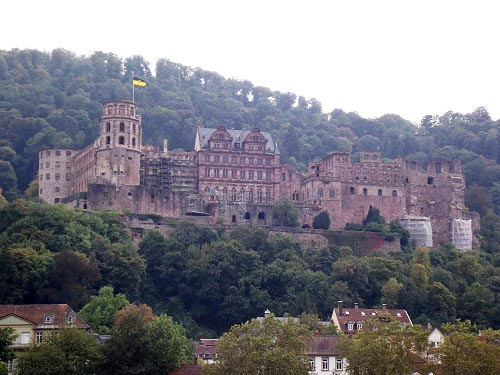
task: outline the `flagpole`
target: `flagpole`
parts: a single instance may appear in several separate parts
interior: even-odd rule
[[[132,81],[133,91],[133,96],[132,101],[135,102],[135,86],[134,88],[135,84],[134,86],[134,81]]]

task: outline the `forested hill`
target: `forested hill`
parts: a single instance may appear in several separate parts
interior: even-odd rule
[[[325,156],[327,152],[334,150],[360,151],[380,149],[387,158],[403,156],[426,161],[431,157],[460,158],[463,162],[469,188],[466,200],[469,208],[484,214],[491,207],[500,210],[500,185],[495,185],[494,181],[500,181],[500,122],[492,120],[484,107],[467,114],[448,112],[441,116],[433,115],[425,116],[418,126],[394,114],[388,114],[376,119],[366,119],[353,112],[347,113],[337,108],[330,113],[324,112],[320,102],[291,93],[285,93],[254,85],[250,82],[224,78],[216,73],[186,66],[163,59],[156,62],[153,77],[151,65],[140,55],[122,59],[111,53],[96,52],[89,56],[78,56],[67,50],[58,49],[48,53],[32,50],[0,51],[0,184],[7,198],[12,199],[20,195],[36,175],[38,153],[40,149],[58,147],[79,149],[96,139],[103,101],[130,99],[132,95],[131,78],[135,75],[147,81],[147,88],[136,88],[136,101],[143,119],[145,143],[159,145],[163,138],[168,138],[170,148],[192,149],[196,124],[211,127],[221,124],[234,129],[258,127],[262,130],[271,132],[277,140],[284,160],[303,170],[308,161]]]

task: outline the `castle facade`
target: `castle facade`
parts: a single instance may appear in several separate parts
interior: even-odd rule
[[[46,203],[63,203],[78,208],[100,210],[124,210],[140,214],[153,214],[170,217],[205,216],[214,221],[216,217],[224,217],[226,224],[272,225],[272,207],[282,196],[290,199],[299,209],[301,226],[311,226],[315,215],[324,210],[329,212],[332,229],[343,229],[347,223],[362,223],[370,207],[378,208],[387,221],[400,220],[412,231],[413,226],[422,232],[421,244],[429,246],[455,240],[455,221],[470,220],[469,214],[464,204],[465,180],[459,160],[440,160],[431,162],[425,170],[419,162],[400,159],[387,163],[382,161],[381,152],[361,152],[359,162],[353,162],[349,152],[333,152],[318,161],[309,163],[307,173],[299,173],[287,164],[281,164],[278,146],[270,134],[257,129],[247,130],[227,129],[223,126],[197,129],[193,151],[169,150],[165,140],[163,150],[142,144],[142,124],[132,101],[117,101],[104,104],[100,127],[100,136],[95,142],[80,151],[62,149],[42,150],[39,155],[39,197]],[[466,238],[472,238],[472,233],[458,233],[465,248],[469,246]]]

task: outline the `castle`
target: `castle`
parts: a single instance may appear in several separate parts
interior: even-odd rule
[[[226,224],[272,225],[272,207],[282,196],[290,199],[299,209],[300,225],[310,226],[315,215],[324,210],[328,211],[332,229],[343,229],[347,223],[361,223],[371,206],[378,208],[387,221],[400,220],[419,244],[430,246],[449,241],[464,251],[472,247],[472,232],[470,216],[464,204],[465,181],[460,161],[440,160],[429,163],[424,170],[419,162],[400,159],[387,163],[382,161],[381,152],[360,152],[360,162],[353,162],[349,152],[332,152],[321,160],[309,163],[307,174],[300,173],[287,164],[281,164],[278,146],[270,134],[257,129],[247,130],[227,129],[223,126],[197,129],[193,151],[175,150],[169,151],[165,139],[163,150],[142,144],[142,124],[134,102],[124,100],[105,103],[101,117],[99,139],[82,150],[54,149],[41,151],[39,155],[39,195],[42,201],[49,203],[62,203],[78,208],[100,210],[124,210],[139,214],[153,214],[170,217],[206,216],[214,222],[217,216],[225,217]]]

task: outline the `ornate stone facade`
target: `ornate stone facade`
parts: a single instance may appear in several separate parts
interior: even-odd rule
[[[226,224],[249,224],[272,225],[272,207],[282,196],[290,199],[299,208],[301,225],[312,225],[313,217],[323,210],[329,211],[332,229],[343,229],[347,223],[361,223],[371,206],[376,207],[387,220],[401,220],[408,215],[430,218],[434,244],[450,241],[452,224],[454,219],[468,219],[468,213],[464,203],[465,182],[459,161],[442,160],[431,162],[425,170],[418,162],[401,159],[383,163],[381,152],[360,152],[360,162],[353,162],[350,152],[332,152],[321,160],[309,163],[307,173],[299,173],[288,164],[280,165],[280,152],[271,135],[258,129],[246,130],[226,129],[223,125],[215,129],[197,128],[193,151],[176,150],[168,151],[165,140],[163,150],[142,145],[141,117],[136,114],[136,105],[129,101],[116,101],[104,105],[99,138],[83,150],[45,150],[40,153],[40,198],[47,203],[62,202],[76,207],[103,210],[126,210],[136,213],[146,213],[172,217],[197,216],[224,217]]]

